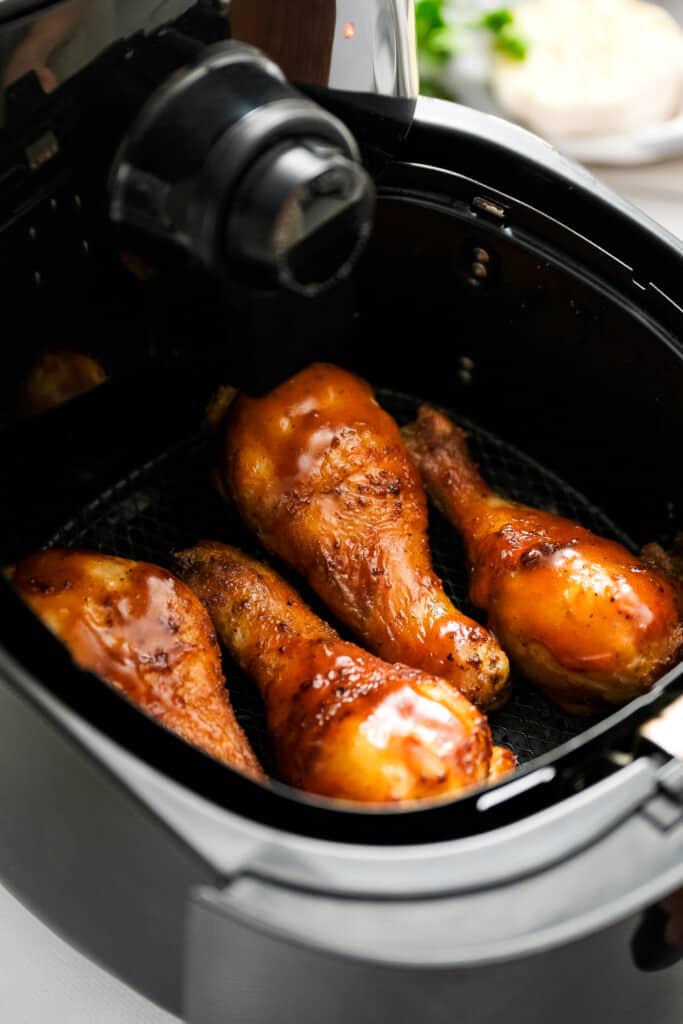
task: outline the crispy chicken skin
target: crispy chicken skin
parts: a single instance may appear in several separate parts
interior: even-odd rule
[[[33,610],[67,647],[80,667],[95,673],[173,731],[219,760],[259,780],[265,777],[232,711],[221,668],[220,652],[212,624],[202,604],[185,584],[163,569],[150,564],[74,550],[54,549],[35,554],[20,563],[11,574],[14,585]]]
[[[315,363],[260,399],[238,398],[228,412],[222,473],[224,488],[264,546],[302,573],[327,606],[375,653],[388,661],[399,661],[445,679],[481,708],[489,708],[503,702],[509,668],[507,658],[491,634],[455,608],[433,570],[428,544],[426,496],[394,420],[380,408],[369,385],[355,375],[330,365]]]
[[[256,682],[265,701],[269,729],[282,778],[294,786],[324,796],[357,801],[386,802],[442,797],[497,778],[515,768],[512,752],[493,747],[486,718],[460,693],[442,680],[402,665],[390,665],[342,638],[305,605],[298,595],[276,572],[233,548],[208,540],[176,556],[177,571],[204,603],[227,650]]]
[[[27,415],[37,414],[61,405],[73,398],[91,390],[107,380],[107,376],[103,368],[91,357],[83,353],[71,351],[57,351],[43,354],[30,370],[21,388],[20,405],[23,412]]]
[[[474,604],[488,612],[489,623],[514,662],[555,701],[575,714],[592,714],[623,703],[645,691],[681,655],[683,642],[681,609],[673,583],[617,543],[602,538],[564,518],[502,499],[488,488],[470,458],[463,431],[436,410],[423,405],[416,422],[402,432],[431,497],[464,538],[471,574],[470,595]]]

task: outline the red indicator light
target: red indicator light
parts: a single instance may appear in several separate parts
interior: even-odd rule
[[[344,38],[348,40],[354,38],[356,31],[356,27],[354,21],[350,21],[345,24],[343,31]]]

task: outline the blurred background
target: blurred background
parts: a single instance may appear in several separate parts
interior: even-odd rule
[[[639,0],[522,0],[505,4],[480,0],[417,0],[416,7],[422,93],[454,100],[516,122],[541,135],[567,155],[577,159],[678,236],[683,238],[683,0],[644,3]]]
[[[676,234],[683,235],[683,0],[508,0],[415,0],[422,93],[453,100],[526,126],[590,168]],[[193,0],[72,0],[17,27],[0,28],[0,124],[4,91],[33,70],[44,90],[51,91],[86,64],[111,41],[144,26],[150,28],[177,17],[194,4]]]

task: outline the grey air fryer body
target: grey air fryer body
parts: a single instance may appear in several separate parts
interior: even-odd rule
[[[252,543],[210,486],[211,450],[199,428],[207,398],[224,381],[257,395],[313,360],[332,360],[364,375],[399,422],[411,418],[421,397],[445,407],[466,425],[481,466],[511,496],[560,511],[637,549],[653,540],[666,546],[680,529],[683,444],[683,251],[680,244],[537,138],[509,124],[417,94],[411,4],[400,2],[328,3],[261,3],[190,4],[173,23],[112,42],[45,96],[29,74],[7,92],[0,187],[6,316],[5,377],[0,389],[1,559],[6,566],[44,544],[74,545],[165,563],[173,550],[202,536]],[[448,803],[383,810],[341,807],[274,783],[262,786],[217,763],[166,730],[76,665],[4,582],[0,586],[0,874],[4,882],[69,941],[152,999],[194,1024],[412,1021],[523,1022],[679,1022],[683,1013],[683,949],[671,938],[671,896],[683,888],[683,764],[676,743],[683,673],[674,668],[645,696],[597,720],[578,720],[551,705],[521,679],[509,707],[491,716],[495,738],[514,747],[521,764],[513,779]],[[277,185],[252,207],[259,245],[236,244],[236,222],[206,183],[232,152],[187,113],[188,84],[237,64],[245,73],[219,82],[251,110],[296,110],[297,132],[259,113],[264,149],[250,150],[255,135],[239,131],[256,198],[266,174]],[[28,368],[51,346],[88,351],[107,367],[108,382],[59,408],[27,418],[15,398]],[[306,233],[270,247],[272,211],[307,189],[313,197],[330,169],[334,200],[309,236],[334,255],[323,274]],[[463,557],[454,533],[434,515],[430,532],[436,567],[460,604],[468,599]],[[260,755],[269,763],[262,708],[234,666],[225,662],[236,710]],[[0,4],[0,17],[40,15],[48,4]],[[282,170],[280,155],[291,146],[299,155]],[[169,155],[155,164],[151,137]],[[239,111],[219,126],[226,132],[240,122]],[[307,30],[319,47],[298,45]]]

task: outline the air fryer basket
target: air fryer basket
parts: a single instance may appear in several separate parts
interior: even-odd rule
[[[453,153],[418,117],[399,161],[381,169],[375,234],[355,277],[313,302],[298,297],[266,296],[246,302],[167,254],[144,253],[160,271],[137,279],[119,257],[122,240],[110,230],[102,203],[100,171],[78,145],[67,173],[45,183],[36,205],[10,224],[5,243],[22,256],[10,265],[9,303],[16,302],[25,333],[11,339],[9,382],[45,347],[78,347],[99,356],[113,380],[92,393],[27,423],[15,422],[0,435],[0,463],[8,499],[0,510],[0,554],[6,564],[45,544],[74,544],[168,564],[173,550],[209,535],[254,548],[253,541],[211,487],[209,442],[198,432],[205,403],[220,383],[257,395],[315,359],[334,360],[371,380],[388,410],[405,422],[423,399],[442,406],[469,429],[476,457],[490,483],[514,498],[565,514],[600,533],[617,537],[636,550],[647,541],[669,542],[680,521],[680,475],[671,470],[683,461],[680,396],[683,391],[683,357],[672,326],[680,323],[674,304],[657,284],[668,285],[677,257],[665,248],[664,279],[658,277],[656,236],[602,207],[590,190],[574,210],[596,234],[596,244],[550,215],[560,187],[506,154],[509,181],[526,199],[517,201],[470,176],[417,165],[422,161],[446,166]],[[25,622],[2,640],[21,661],[75,710],[181,782],[243,814],[313,835],[387,843],[442,838],[489,829],[531,809],[525,797],[481,814],[476,794],[448,805],[373,813],[334,808],[276,787],[261,792],[159,730],[117,710],[122,700],[97,683],[89,690],[44,669],[57,656],[46,640],[40,664],[37,636]],[[539,798],[551,803],[615,768],[602,754],[622,742],[631,750],[637,721],[648,714],[649,697],[598,722],[569,717],[520,679],[509,706],[491,718],[496,740],[514,747],[524,770],[553,763],[552,780]],[[468,612],[464,559],[457,535],[432,511],[431,537],[435,563],[453,597]],[[237,711],[270,769],[259,698],[231,663],[225,667]],[[472,174],[481,136],[457,156]],[[35,249],[33,221],[40,224],[41,246]],[[478,173],[493,173],[485,160]]]
[[[173,551],[192,544],[201,535],[237,545],[258,557],[267,557],[240,522],[234,510],[226,506],[211,485],[211,447],[200,433],[177,445],[119,481],[56,532],[49,542],[50,546],[70,546],[93,549],[123,557],[167,564]],[[569,517],[598,532],[630,544],[604,514],[562,480],[502,440],[450,410],[468,431],[471,449],[488,481],[507,496]],[[512,747],[521,764],[548,752],[585,729],[586,720],[568,714],[550,702],[522,678],[518,677],[510,704],[490,718],[496,742]],[[468,582],[463,549],[453,528],[432,508],[430,539],[435,566],[450,596],[469,614],[477,617],[477,610],[468,603]],[[226,666],[232,700],[241,721],[265,766],[274,772],[262,705],[255,687],[233,663]],[[402,424],[415,417],[421,399],[381,388],[377,396],[384,407]]]

